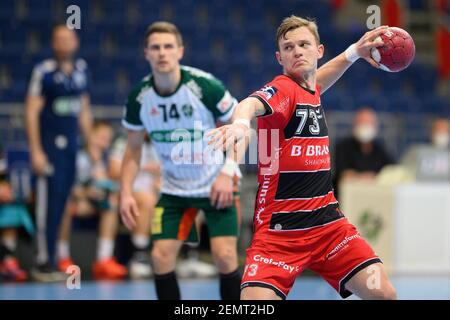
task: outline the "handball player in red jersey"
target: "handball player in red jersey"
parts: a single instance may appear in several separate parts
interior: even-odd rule
[[[299,274],[307,268],[320,275],[344,298],[354,294],[363,299],[396,299],[396,292],[383,267],[381,260],[339,209],[339,205],[334,195],[332,183],[328,131],[320,95],[332,86],[358,58],[363,58],[376,68],[380,66],[371,58],[370,49],[382,44],[377,37],[387,30],[385,25],[366,33],[363,37],[344,52],[317,69],[318,60],[323,56],[324,48],[320,41],[316,22],[294,16],[285,19],[278,28],[276,57],[283,69],[283,73],[239,103],[235,110],[233,123],[213,130],[210,134],[210,144],[228,151],[235,151],[249,135],[251,118],[258,117],[258,189],[255,205],[253,238],[247,253],[245,269],[241,285],[241,299],[285,299]]]

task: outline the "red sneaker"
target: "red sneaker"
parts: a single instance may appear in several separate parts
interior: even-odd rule
[[[76,264],[74,262],[69,256],[69,258],[61,259],[58,261],[57,266],[59,271],[66,273],[67,269],[71,266]]]
[[[21,269],[18,262],[16,258],[12,257],[8,257],[1,261],[0,264],[0,273],[1,277],[7,280],[12,281],[19,282],[27,280],[27,275],[25,271]]]
[[[123,279],[127,274],[127,268],[116,261],[115,258],[111,258],[95,262],[93,266],[93,277],[98,280],[103,279],[108,279],[112,280],[117,279]]]

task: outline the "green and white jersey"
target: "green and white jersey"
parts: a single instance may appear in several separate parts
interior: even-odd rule
[[[229,122],[237,102],[221,82],[208,73],[192,67],[182,66],[180,84],[174,93],[166,96],[157,94],[151,74],[144,78],[129,95],[122,124],[128,129],[137,131],[145,129],[149,134],[159,156],[162,166],[162,193],[179,196],[196,197],[207,197],[210,191],[211,186],[223,165],[223,161],[210,161],[215,157],[223,157],[222,153],[212,150],[208,145],[204,135],[207,131],[215,128],[218,120],[224,123]]]

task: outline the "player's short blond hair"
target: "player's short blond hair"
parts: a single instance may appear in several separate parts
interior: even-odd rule
[[[312,33],[316,40],[317,44],[320,44],[320,39],[318,31],[318,27],[316,23],[313,19],[307,18],[303,18],[293,15],[284,19],[280,25],[277,30],[276,43],[278,50],[279,48],[279,41],[281,38],[285,39],[286,34],[290,31],[301,27],[305,27]]]
[[[154,33],[167,33],[175,35],[177,42],[178,46],[183,46],[183,41],[182,36],[178,29],[174,24],[164,21],[158,21],[153,23],[148,27],[146,32],[144,41],[144,45],[147,46],[149,36]]]

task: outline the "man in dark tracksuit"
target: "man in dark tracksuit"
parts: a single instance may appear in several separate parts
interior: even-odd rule
[[[55,270],[55,248],[59,227],[74,180],[75,174],[75,158],[77,149],[79,126],[84,136],[86,143],[92,122],[89,104],[87,65],[85,61],[74,57],[79,46],[78,39],[74,31],[68,29],[63,24],[54,28],[52,36],[52,43],[54,58],[48,59],[36,65],[33,70],[26,102],[26,124],[31,156],[32,167],[36,177],[36,203],[37,251],[36,264],[31,274],[34,279],[40,281],[58,281],[63,279],[63,275]]]

